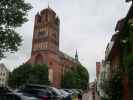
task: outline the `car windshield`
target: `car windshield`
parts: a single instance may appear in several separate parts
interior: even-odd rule
[[[58,95],[61,95],[61,92],[57,89],[53,87],[52,86],[53,91]]]

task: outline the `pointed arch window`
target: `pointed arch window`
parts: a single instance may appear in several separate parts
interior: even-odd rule
[[[35,63],[38,64],[43,64],[43,56],[40,54],[38,54],[35,59]]]

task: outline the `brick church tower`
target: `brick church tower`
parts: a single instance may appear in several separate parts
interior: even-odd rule
[[[47,52],[47,50],[48,50],[53,53],[56,54],[58,53],[59,49],[59,20],[57,16],[56,15],[56,14],[52,9],[49,8],[42,10],[39,15],[39,13],[35,16],[35,20],[34,31],[33,35],[32,50],[32,54],[30,55],[34,55],[36,52],[40,51]],[[41,62],[36,62],[39,63]]]
[[[54,11],[52,9],[48,7],[49,8],[44,9],[39,13],[36,14],[35,19],[34,30],[33,34],[32,47],[31,56],[29,60],[25,63],[32,64],[47,64],[49,69],[49,79],[52,84],[52,86],[56,87],[60,87],[61,85],[61,79],[64,73],[65,72],[71,69],[71,67],[76,65],[79,64],[78,57],[77,53],[76,52],[75,59],[67,55],[59,50],[59,28],[60,22],[58,17]]]
[[[60,70],[60,60],[58,56],[59,48],[59,19],[56,15],[56,13],[50,8],[48,8],[41,11],[40,14],[38,12],[37,15],[35,17],[34,31],[33,33],[32,48],[31,57],[28,61],[27,63],[32,64],[47,64],[49,67],[49,78],[52,84],[56,87],[60,86],[60,82],[57,80],[61,80],[61,72],[59,72]],[[54,73],[57,73],[57,72],[59,73],[54,75]]]

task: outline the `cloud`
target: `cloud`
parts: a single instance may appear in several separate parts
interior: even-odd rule
[[[74,56],[76,48],[78,49],[79,57],[82,64],[85,65],[89,72],[91,81],[94,80],[95,76],[95,62],[104,59],[104,54],[106,46],[114,32],[114,30],[117,20],[125,16],[128,10],[130,4],[126,4],[124,1],[120,0],[52,0],[50,3],[50,7],[55,10],[60,19],[60,49],[72,56]],[[17,29],[18,32],[22,33],[24,39],[23,44],[21,48],[16,54],[12,54],[7,56],[7,59],[4,59],[0,62],[4,62],[8,67],[11,70],[23,63],[30,57],[32,38],[33,29],[34,23],[34,17],[36,13],[42,9],[46,8],[48,5],[48,1],[46,0],[26,0],[26,1],[31,3],[32,4],[34,8],[29,12],[29,21],[20,28]]]

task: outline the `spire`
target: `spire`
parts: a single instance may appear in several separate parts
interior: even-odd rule
[[[48,0],[48,7],[49,9],[52,3],[52,0]]]
[[[76,48],[75,60],[78,61],[80,61],[78,59],[78,55],[77,50]]]
[[[39,14],[39,10],[36,15],[37,17]]]
[[[50,8],[50,5],[49,7],[50,2],[48,0],[48,8]]]

